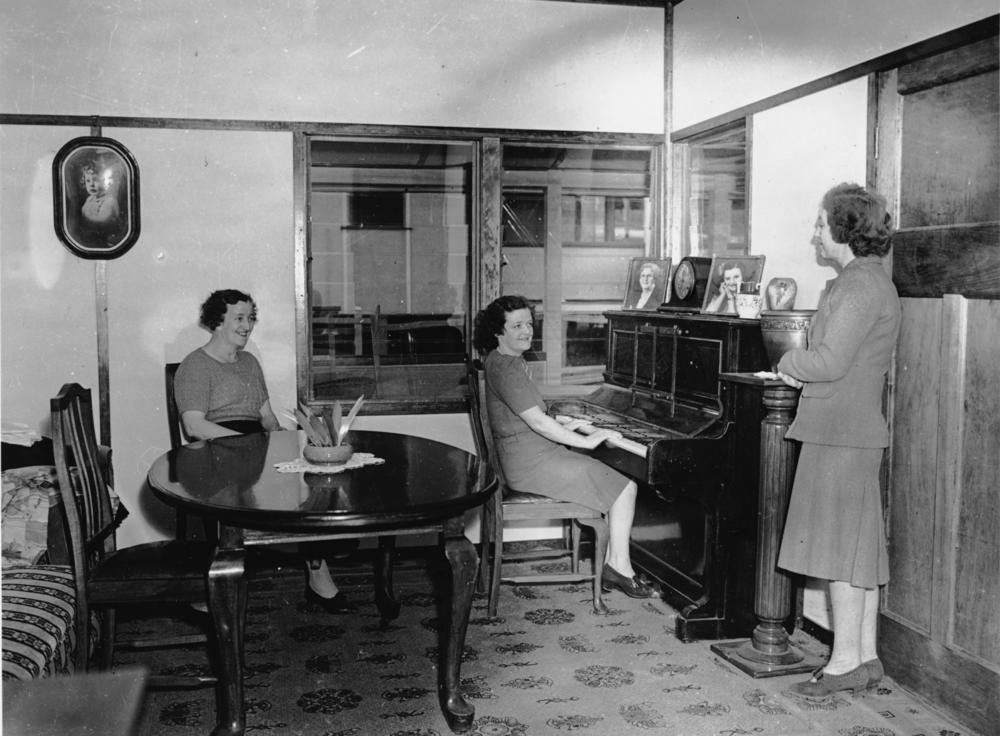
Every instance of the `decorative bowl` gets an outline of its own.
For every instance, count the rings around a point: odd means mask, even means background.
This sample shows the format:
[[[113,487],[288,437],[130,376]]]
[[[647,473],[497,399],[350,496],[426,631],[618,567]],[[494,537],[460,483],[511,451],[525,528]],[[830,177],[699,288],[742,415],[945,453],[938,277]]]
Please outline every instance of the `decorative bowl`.
[[[780,359],[788,351],[795,348],[806,348],[809,328],[815,310],[765,310],[760,313],[760,325],[765,349],[773,371]]]
[[[347,462],[353,455],[353,447],[349,444],[342,444],[338,446],[317,446],[310,444],[306,444],[303,448],[303,455],[304,459],[313,464],[342,464]]]

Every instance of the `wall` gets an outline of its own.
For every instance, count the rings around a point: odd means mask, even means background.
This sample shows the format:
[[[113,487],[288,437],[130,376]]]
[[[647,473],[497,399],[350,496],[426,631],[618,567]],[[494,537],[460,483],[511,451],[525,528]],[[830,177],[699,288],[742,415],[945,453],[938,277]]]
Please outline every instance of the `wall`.
[[[934,0],[893,0],[877,3],[843,0],[818,12],[814,4],[769,0],[713,0],[704,2],[689,0],[674,7],[673,126],[675,131],[874,58],[997,13],[995,0],[965,0],[947,6]],[[795,277],[799,288],[796,307],[814,309],[825,284],[836,275],[831,266],[817,262],[810,242],[819,202],[825,190],[842,181],[865,183],[867,93],[863,78],[753,116],[750,209],[750,253],[765,256],[764,282],[777,275]]]
[[[0,108],[3,113],[288,120],[662,133],[663,10],[535,0],[369,0],[301,0],[249,6],[239,0],[106,3],[100,0],[6,0],[0,9]],[[158,535],[157,504],[143,488],[145,469],[168,444],[163,410],[162,362],[178,359],[208,338],[196,325],[197,306],[210,290],[227,284],[246,288],[260,301],[262,319],[249,348],[262,358],[276,407],[290,406],[295,398],[291,135],[285,133],[105,128],[135,154],[141,172],[142,236],[130,253],[108,264],[112,427],[118,488],[133,512],[120,535],[123,545]],[[747,3],[688,0],[675,8],[674,116],[678,128],[887,51],[993,14],[996,0],[967,0],[947,6],[931,0],[894,0],[877,4],[848,0],[821,16],[805,4],[763,0]],[[94,266],[70,257],[51,228],[51,159],[62,144],[88,128],[2,125],[0,129],[0,216],[2,416],[44,429],[48,399],[68,379],[96,387]],[[751,251],[766,254],[768,273],[787,264],[806,274],[814,208],[823,189],[853,170],[861,141],[857,85],[842,93],[851,101],[838,115],[817,95],[817,109],[832,113],[821,119],[801,105],[758,116],[754,132],[762,138],[752,166],[781,192],[753,185]],[[460,444],[468,436],[457,416],[417,423]],[[804,300],[813,300],[833,271],[818,268],[800,281]],[[791,164],[780,157],[787,142],[802,152]],[[803,137],[802,124],[822,124],[823,136]]]
[[[302,0],[249,6],[239,0],[104,3],[98,0],[7,0],[0,11],[0,113],[102,115],[587,130],[662,133],[663,10],[520,0],[374,0],[367,2]],[[168,447],[162,368],[208,340],[197,326],[197,307],[212,289],[233,286],[253,293],[262,315],[248,349],[261,358],[275,408],[292,407],[296,398],[291,134],[284,132],[129,129],[104,128],[103,134],[121,141],[134,154],[140,168],[142,235],[130,252],[107,264],[112,436],[117,487],[132,513],[118,537],[123,546],[163,535],[170,512],[143,486],[147,466]],[[95,265],[72,257],[54,236],[51,220],[51,159],[66,140],[90,134],[88,128],[0,125],[0,257],[2,261],[2,418],[47,429],[48,400],[68,380],[97,389]],[[472,444],[464,415],[394,419],[367,417],[359,427],[408,429],[465,446]],[[605,90],[614,90],[620,104],[608,105]]]
[[[947,4],[936,0],[838,0],[828,3],[794,2],[787,0],[685,0],[674,8],[674,55],[673,124],[677,130],[891,52],[998,13],[996,0],[956,0]]]

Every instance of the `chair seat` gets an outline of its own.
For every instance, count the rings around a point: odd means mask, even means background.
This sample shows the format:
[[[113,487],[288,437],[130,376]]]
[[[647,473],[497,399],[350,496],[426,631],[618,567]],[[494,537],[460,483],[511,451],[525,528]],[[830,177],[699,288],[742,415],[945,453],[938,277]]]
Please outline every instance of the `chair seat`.
[[[164,601],[188,601],[205,597],[207,574],[211,558],[211,546],[204,542],[181,540],[170,540],[137,545],[117,550],[94,569],[88,581],[88,599],[92,605],[112,604],[121,602]]]

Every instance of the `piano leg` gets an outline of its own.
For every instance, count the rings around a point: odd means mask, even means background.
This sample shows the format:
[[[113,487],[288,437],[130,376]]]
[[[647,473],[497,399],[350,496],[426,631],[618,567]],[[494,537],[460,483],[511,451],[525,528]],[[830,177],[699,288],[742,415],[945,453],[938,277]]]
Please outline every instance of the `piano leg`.
[[[822,664],[821,660],[806,657],[799,649],[791,645],[783,622],[790,616],[793,598],[791,578],[777,568],[777,560],[796,463],[795,447],[784,438],[798,402],[798,391],[782,385],[765,385],[763,392],[764,417],[761,422],[761,457],[759,481],[756,580],[754,612],[758,621],[749,641],[722,642],[711,645],[711,650],[754,678],[778,676],[811,671]]]

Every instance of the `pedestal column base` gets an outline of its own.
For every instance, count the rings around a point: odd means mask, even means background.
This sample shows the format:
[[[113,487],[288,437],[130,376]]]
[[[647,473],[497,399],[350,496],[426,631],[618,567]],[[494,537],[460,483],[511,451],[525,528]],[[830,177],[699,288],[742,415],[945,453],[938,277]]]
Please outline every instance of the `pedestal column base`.
[[[717,642],[710,647],[713,652],[745,673],[755,678],[775,677],[803,673],[810,673],[823,664],[825,659],[817,657],[808,657],[797,647],[787,645],[784,650],[772,653],[760,651],[754,647],[752,640],[739,640],[728,642]]]

